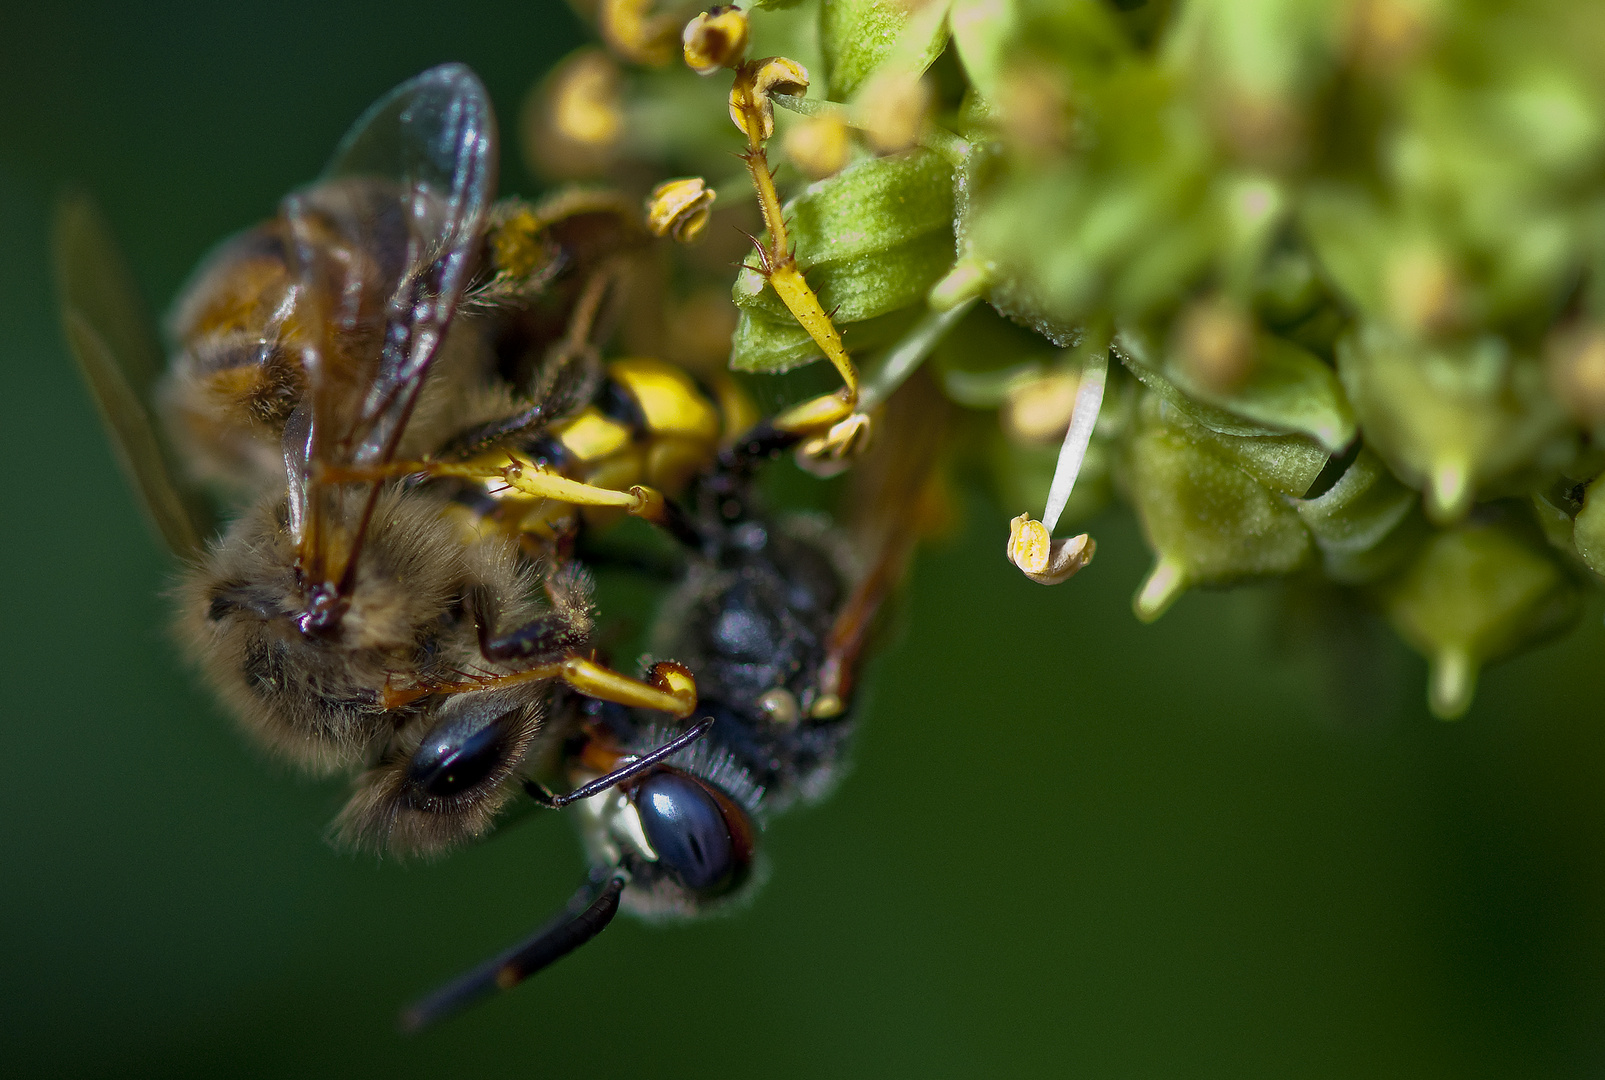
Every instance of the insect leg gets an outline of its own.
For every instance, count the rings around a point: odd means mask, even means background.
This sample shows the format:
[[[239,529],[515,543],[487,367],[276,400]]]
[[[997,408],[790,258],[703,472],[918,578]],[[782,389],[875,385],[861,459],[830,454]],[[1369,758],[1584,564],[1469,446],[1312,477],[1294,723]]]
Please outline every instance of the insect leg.
[[[620,895],[631,875],[623,866],[613,868],[600,889],[589,883],[573,896],[563,912],[521,943],[446,984],[402,1012],[397,1027],[410,1034],[459,1011],[493,992],[508,990],[597,936],[617,914]]]
[[[809,711],[810,716],[823,720],[842,714],[850,695],[859,660],[879,608],[900,576],[901,567],[883,559],[878,566],[858,585],[832,625],[826,644],[826,654],[820,666],[817,680],[818,696]]]
[[[554,470],[510,454],[499,454],[489,460],[471,461],[399,461],[376,466],[325,466],[318,469],[317,480],[326,484],[368,482],[407,477],[453,477],[483,482],[498,481],[526,497],[553,500],[579,506],[608,507],[622,509],[633,515],[647,517],[664,501],[662,495],[653,488],[637,485],[623,491],[602,487],[571,479]]]
[[[587,696],[628,706],[666,712],[682,720],[696,709],[697,697],[694,677],[681,665],[666,660],[654,665],[645,681],[631,678],[595,662],[578,656],[567,656],[557,661],[538,664],[506,675],[488,675],[452,682],[421,681],[402,687],[388,687],[381,693],[380,702],[384,709],[395,709],[425,697],[477,692],[502,688],[526,682],[560,680]]]

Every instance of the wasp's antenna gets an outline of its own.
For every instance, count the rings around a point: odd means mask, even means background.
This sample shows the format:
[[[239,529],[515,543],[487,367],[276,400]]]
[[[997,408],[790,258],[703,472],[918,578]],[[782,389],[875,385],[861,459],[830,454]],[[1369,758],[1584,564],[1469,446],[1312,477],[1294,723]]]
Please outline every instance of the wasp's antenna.
[[[601,933],[617,913],[620,895],[631,876],[626,866],[614,867],[599,892],[590,884],[578,891],[562,913],[519,944],[447,984],[405,1009],[397,1021],[402,1032],[412,1034],[461,1010],[493,992],[509,990]]]
[[[535,781],[526,779],[524,785],[527,793],[538,803],[549,808],[558,809],[571,803],[593,796],[643,772],[702,738],[713,726],[715,719],[708,717],[686,732],[660,747],[598,778],[562,795],[557,795]]]

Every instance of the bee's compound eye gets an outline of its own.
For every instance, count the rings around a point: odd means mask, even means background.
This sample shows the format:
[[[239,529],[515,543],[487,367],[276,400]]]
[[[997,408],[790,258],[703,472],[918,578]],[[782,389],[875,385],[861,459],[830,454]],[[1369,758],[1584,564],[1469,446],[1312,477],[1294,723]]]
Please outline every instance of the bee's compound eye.
[[[443,720],[426,735],[409,762],[408,783],[430,796],[447,798],[479,786],[502,766],[516,745],[522,711],[516,709],[488,720],[472,711]]]
[[[640,786],[635,801],[644,830],[662,865],[686,888],[700,892],[716,891],[736,873],[736,844],[719,803],[701,784],[681,774],[665,771],[652,774]]]

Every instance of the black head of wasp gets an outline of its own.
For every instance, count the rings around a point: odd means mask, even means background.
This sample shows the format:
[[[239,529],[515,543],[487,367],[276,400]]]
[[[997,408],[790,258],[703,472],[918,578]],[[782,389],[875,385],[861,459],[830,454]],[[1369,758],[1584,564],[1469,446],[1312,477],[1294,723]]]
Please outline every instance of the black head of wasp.
[[[597,872],[555,927],[408,1013],[417,1024],[530,973],[597,932],[622,902],[646,913],[693,913],[732,895],[752,876],[758,809],[819,792],[841,757],[851,671],[903,545],[885,542],[875,571],[859,579],[848,570],[828,532],[778,525],[752,508],[752,467],[799,439],[762,423],[718,452],[738,422],[682,373],[650,359],[600,360],[600,347],[646,237],[626,210],[603,197],[570,194],[542,207],[494,200],[497,131],[484,87],[466,67],[445,64],[396,88],[358,120],[319,181],[286,197],[276,218],[220,246],[188,285],[172,316],[173,357],[163,378],[110,237],[88,203],[64,202],[55,238],[67,336],[138,494],[185,567],[178,591],[180,634],[197,664],[248,732],[272,752],[311,769],[360,771],[356,792],[336,824],[341,840],[394,853],[432,853],[483,834],[520,791],[549,807],[577,804]],[[675,657],[632,679],[594,660],[589,576],[567,553],[583,513],[637,513],[687,545],[689,571],[667,605],[659,648]],[[239,508],[216,539],[189,486],[196,476],[230,486]],[[529,773],[555,754],[573,791],[554,796]],[[159,401],[172,456],[146,403]],[[687,489],[690,510],[663,497]]]

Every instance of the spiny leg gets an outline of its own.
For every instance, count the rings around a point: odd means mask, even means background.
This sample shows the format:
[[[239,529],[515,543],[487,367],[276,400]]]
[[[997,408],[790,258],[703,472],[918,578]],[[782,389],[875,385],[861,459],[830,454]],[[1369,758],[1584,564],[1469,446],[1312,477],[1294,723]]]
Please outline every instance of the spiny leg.
[[[798,404],[775,417],[774,427],[804,436],[803,453],[816,459],[849,457],[863,447],[868,435],[868,417],[858,411],[859,381],[857,370],[845,349],[839,332],[797,264],[764,146],[774,130],[772,94],[804,94],[808,86],[808,72],[795,62],[781,56],[741,63],[737,68],[729,100],[731,118],[748,140],[742,157],[750,175],[769,237],[767,244],[755,239],[761,266],[754,268],[766,278],[784,304],[835,367],[843,382],[842,390]]]
[[[381,466],[324,467],[319,471],[318,480],[323,483],[353,483],[412,477],[452,477],[487,483],[500,483],[526,497],[550,499],[578,506],[617,508],[638,516],[649,517],[663,501],[662,494],[650,487],[636,485],[625,491],[601,487],[569,478],[554,470],[511,452],[497,452],[477,461],[445,461],[425,460],[392,462]]]
[[[594,661],[575,655],[567,655],[556,661],[537,664],[516,672],[469,677],[458,681],[421,680],[405,687],[388,687],[381,693],[380,704],[387,709],[394,709],[426,697],[478,692],[509,687],[529,682],[560,681],[586,696],[631,707],[665,712],[682,720],[695,710],[697,698],[694,676],[683,666],[668,660],[655,664],[644,681],[628,677]]]

